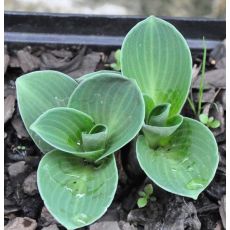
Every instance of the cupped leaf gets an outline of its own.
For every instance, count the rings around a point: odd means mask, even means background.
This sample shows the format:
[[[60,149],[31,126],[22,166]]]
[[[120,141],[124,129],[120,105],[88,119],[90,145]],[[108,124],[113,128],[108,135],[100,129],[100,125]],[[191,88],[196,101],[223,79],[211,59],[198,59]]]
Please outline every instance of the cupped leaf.
[[[55,218],[59,222],[68,229],[74,229],[91,224],[105,213],[108,207],[111,203],[115,193],[118,181],[118,174],[114,156],[107,157],[99,166],[94,166],[87,164],[81,159],[70,154],[66,154],[58,150],[53,150],[45,155],[40,162],[38,169],[38,188],[41,196],[48,210]]]
[[[142,128],[142,130],[147,141],[149,146],[154,148],[155,147],[162,144],[165,145],[168,141],[169,136],[171,135],[179,128],[183,121],[183,117],[180,115],[176,115],[165,121],[163,122],[166,123],[161,125],[163,126],[152,125],[148,125],[144,124]],[[164,112],[163,111],[162,116],[164,116]]]
[[[91,117],[84,113],[75,109],[64,107],[57,107],[59,108],[54,108],[47,111],[38,118],[29,128],[34,131],[43,140],[55,148],[75,155],[81,157],[88,159],[95,159],[104,152],[104,148],[101,148],[101,144],[98,148],[92,148],[93,144],[95,147],[95,141],[101,141],[101,137],[97,137],[96,140],[86,141],[85,135],[90,135],[92,139],[91,133],[96,129],[93,119]],[[84,145],[81,144],[84,142]]]
[[[162,188],[170,192],[180,195],[197,199],[198,195],[206,188],[213,178],[218,165],[218,159],[219,161],[217,145],[214,137],[210,130],[201,123],[189,118],[183,118],[183,122],[181,125],[171,137],[170,142],[166,146],[155,149],[150,148],[145,139],[144,136],[139,136],[136,145],[137,157],[141,167],[149,177],[151,179]]]
[[[28,132],[34,141],[41,151],[45,153],[53,149],[53,148],[45,142],[34,132],[29,128],[32,123],[43,113],[50,109],[55,107],[66,106],[69,98],[72,93],[78,84],[73,79],[66,75],[62,73],[55,71],[48,70],[44,71],[38,71],[26,74],[16,79],[16,83],[17,99],[20,113],[23,121]]]
[[[170,103],[172,106],[170,112],[170,116],[179,113],[187,97],[191,83],[192,69],[192,60],[189,48],[185,40],[178,30],[174,26],[167,22],[154,16],[150,16],[133,27],[126,36],[123,42],[121,52],[121,71],[124,76],[135,79],[137,82],[143,93],[149,95],[153,100],[156,105],[166,103]]]
[[[95,125],[90,131],[89,133],[83,133],[82,136],[82,146],[85,151],[93,151],[102,149],[105,150],[107,138],[108,133],[108,129],[106,126],[102,125]]]
[[[113,73],[97,73],[95,77],[91,77],[81,82],[70,98],[68,106],[84,112],[85,113],[91,116],[96,124],[104,124],[108,129],[107,141],[105,153],[98,159],[98,161],[119,149],[126,144],[137,135],[144,121],[145,110],[143,97],[136,83],[133,81]]]
[[[148,124],[153,125],[157,125],[161,126],[165,125],[166,121],[167,121],[170,109],[170,106],[172,106],[168,103],[164,104],[162,104],[155,107],[154,108],[151,112],[149,116],[148,123]]]

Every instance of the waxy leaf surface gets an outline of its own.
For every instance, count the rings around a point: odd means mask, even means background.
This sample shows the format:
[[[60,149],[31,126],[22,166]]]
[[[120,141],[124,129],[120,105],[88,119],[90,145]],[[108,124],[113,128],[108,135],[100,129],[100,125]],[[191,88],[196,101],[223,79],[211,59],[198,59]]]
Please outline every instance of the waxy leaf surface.
[[[70,98],[68,106],[81,111],[91,116],[96,124],[104,124],[108,129],[108,139],[105,153],[97,160],[99,160],[115,152],[135,137],[143,125],[145,113],[144,101],[141,93],[136,83],[129,79],[122,77],[118,77],[118,73],[101,73],[99,76],[97,73],[95,77],[91,77],[81,82]]]
[[[40,162],[38,170],[38,187],[42,198],[48,210],[55,218],[58,221],[69,230],[79,228],[91,224],[105,213],[108,207],[111,203],[116,191],[118,180],[118,174],[114,156],[108,157],[101,165],[93,166],[86,163],[81,159],[69,154],[64,153],[58,150],[53,150],[45,155]]]
[[[27,130],[37,146],[39,147],[41,151],[45,153],[53,149],[53,148],[45,142],[37,135],[33,131],[29,129],[30,125],[43,113],[49,109],[62,106],[66,106],[69,98],[72,93],[77,86],[77,82],[76,82],[68,76],[59,72],[55,71],[45,70],[47,71],[39,71],[26,74],[17,79],[16,81],[17,97],[19,109],[21,116]]]
[[[178,30],[172,25],[165,21],[150,15],[150,17],[140,22],[129,31],[124,40],[121,51],[121,71],[124,76],[135,79],[142,91],[142,93],[147,95],[152,98],[155,105],[166,103],[170,103],[171,105],[170,116],[180,112],[188,94],[189,88],[191,83],[192,69],[192,60],[189,48],[185,40]]]
[[[138,137],[136,149],[137,153],[137,157],[141,167],[149,177],[151,179],[162,188],[170,192],[180,195],[196,199],[201,192],[206,188],[213,178],[218,165],[218,159],[219,161],[217,145],[213,135],[209,129],[199,122],[188,118],[183,118],[183,122],[179,128],[172,135],[170,141],[166,146],[153,149],[148,146],[144,136],[140,136]]]

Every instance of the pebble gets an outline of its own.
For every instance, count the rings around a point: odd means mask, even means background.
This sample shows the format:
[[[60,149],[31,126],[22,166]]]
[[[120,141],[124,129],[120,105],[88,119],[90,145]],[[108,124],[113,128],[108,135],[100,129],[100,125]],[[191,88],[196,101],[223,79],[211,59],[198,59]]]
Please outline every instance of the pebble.
[[[27,168],[27,165],[25,165],[25,161],[21,161],[14,163],[9,166],[8,168],[8,172],[11,177],[15,177],[19,175],[20,174],[25,172]]]
[[[32,172],[24,181],[23,186],[23,191],[27,194],[32,196],[36,194],[38,191],[37,184],[36,179],[37,181],[37,176],[36,172]]]
[[[89,230],[109,230],[107,229],[112,230],[122,230],[119,227],[118,222],[114,221],[102,221],[104,222],[99,222],[92,224],[89,228]]]
[[[35,230],[37,226],[37,222],[33,219],[26,217],[17,217],[9,221],[7,225],[4,228],[4,230]]]

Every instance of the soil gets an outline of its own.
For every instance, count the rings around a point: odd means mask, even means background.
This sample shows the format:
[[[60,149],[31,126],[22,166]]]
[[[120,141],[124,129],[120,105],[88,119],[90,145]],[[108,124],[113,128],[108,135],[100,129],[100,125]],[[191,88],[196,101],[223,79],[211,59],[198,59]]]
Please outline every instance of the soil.
[[[95,223],[82,229],[100,230],[109,229],[133,230],[137,229],[152,230],[200,230],[214,230],[224,229],[226,216],[225,209],[226,179],[226,149],[225,118],[226,114],[225,107],[225,68],[226,64],[225,53],[225,41],[208,55],[206,66],[207,71],[205,89],[203,99],[203,108],[206,113],[221,121],[221,127],[212,130],[218,143],[220,159],[219,165],[214,180],[196,201],[166,192],[150,181],[140,169],[131,144],[126,146],[116,154],[116,158],[119,171],[119,185],[113,202],[104,216]],[[87,73],[103,69],[110,69],[109,64],[114,62],[114,51],[96,52],[88,47],[74,46],[67,48],[45,47],[31,47],[27,46],[22,49],[5,48],[5,85],[4,89],[5,109],[5,171],[4,175],[5,187],[5,229],[57,229],[65,229],[53,219],[45,207],[37,189],[36,180],[36,171],[42,155],[29,136],[24,127],[18,111],[15,90],[15,79],[24,73],[30,72],[35,70],[50,69],[61,71],[75,78]],[[153,184],[155,198],[144,208],[139,209],[137,205],[138,193],[148,182]],[[193,81],[192,92],[195,103],[197,103],[200,69],[202,58],[202,52],[193,56]],[[187,102],[182,113],[187,116],[196,118]]]

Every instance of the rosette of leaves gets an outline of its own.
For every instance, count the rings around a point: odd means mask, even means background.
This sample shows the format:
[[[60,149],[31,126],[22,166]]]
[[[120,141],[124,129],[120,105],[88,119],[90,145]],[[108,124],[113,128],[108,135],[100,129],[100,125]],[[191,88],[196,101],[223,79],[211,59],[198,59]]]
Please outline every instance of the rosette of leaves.
[[[115,193],[118,181],[118,175],[114,153],[136,136],[144,123],[144,101],[141,93],[135,81],[122,77],[120,74],[108,71],[94,73],[84,76],[77,82],[66,75],[55,71],[37,71],[19,77],[16,81],[17,97],[19,109],[26,128],[37,146],[45,155],[40,162],[38,169],[38,188],[41,196],[46,206],[52,215],[63,225],[68,229],[75,229],[90,224],[102,216],[111,203]]]
[[[148,176],[158,185],[162,188],[170,192],[180,195],[197,199],[198,195],[205,189],[214,177],[219,162],[217,144],[213,135],[208,128],[198,121],[179,115],[187,97],[191,83],[192,71],[192,57],[188,46],[184,38],[174,26],[167,22],[154,16],[150,16],[133,27],[124,40],[121,51],[121,71],[124,76],[136,80],[143,94],[145,101],[145,122],[136,144],[136,151],[138,160],[141,167]]]

